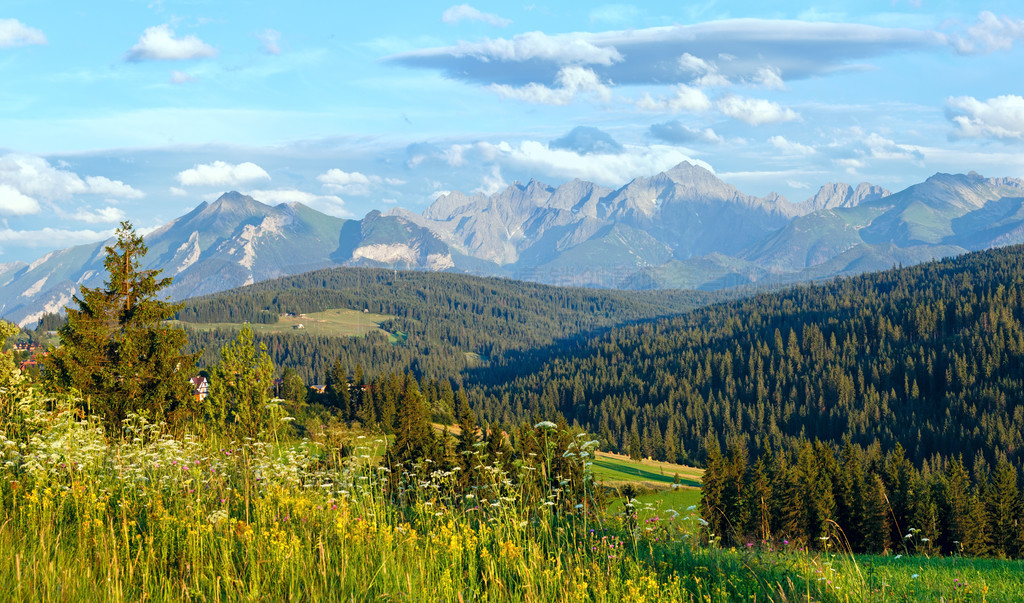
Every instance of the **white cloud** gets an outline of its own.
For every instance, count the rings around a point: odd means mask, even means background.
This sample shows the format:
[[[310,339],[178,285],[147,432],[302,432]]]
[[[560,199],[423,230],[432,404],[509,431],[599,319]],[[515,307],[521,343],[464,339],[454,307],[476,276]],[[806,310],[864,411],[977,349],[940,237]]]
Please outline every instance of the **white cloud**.
[[[702,78],[705,85],[745,81],[778,84],[763,71],[768,65],[780,79],[792,80],[828,75],[847,69],[869,69],[866,59],[910,51],[940,48],[948,44],[948,37],[931,31],[846,23],[811,22],[791,20],[735,19],[692,24],[590,33],[570,33],[555,35],[533,32],[506,39],[487,39],[477,42],[462,42],[453,46],[422,49],[392,56],[387,60],[416,68],[439,69],[450,78],[487,85],[525,86],[531,82],[550,86],[561,68],[570,65],[590,65],[601,80],[623,85],[668,85],[678,83],[694,83]],[[681,67],[679,58],[685,54],[700,60],[708,71],[699,73]],[[701,67],[701,63],[685,60],[686,67]]]
[[[36,230],[15,230],[7,228],[0,228],[0,244],[14,244],[20,247],[39,248],[53,247],[53,241],[61,241],[61,247],[72,246],[106,240],[114,234],[114,230],[97,231],[85,229],[77,230],[58,229],[48,227]]]
[[[189,74],[185,72],[174,70],[171,75],[170,79],[171,83],[176,84],[182,84],[195,81],[196,78]]]
[[[168,190],[171,195],[176,196],[188,196],[189,192],[184,189],[177,187],[171,186]]]
[[[194,35],[187,35],[181,38],[176,38],[169,25],[166,24],[147,28],[136,45],[131,48],[126,56],[126,60],[134,62],[149,60],[182,60],[214,57],[217,53],[216,49],[204,42]]]
[[[346,172],[336,168],[332,168],[325,173],[318,176],[316,178],[329,188],[342,188],[354,184],[361,184],[365,185],[370,183],[370,178],[359,172]]]
[[[56,168],[45,159],[37,156],[12,153],[0,156],[0,184],[5,184],[26,196],[46,200],[63,200],[79,194],[95,194],[134,199],[143,198],[145,194],[122,182],[99,176],[89,176],[83,179],[72,171]]]
[[[1016,95],[1004,95],[983,101],[969,96],[948,98],[946,103],[948,116],[954,125],[954,136],[961,138],[990,138],[1006,140],[1024,140],[1024,98]]]
[[[146,196],[144,193],[118,180],[112,180],[102,176],[88,176],[84,179],[88,187],[88,192],[92,194],[106,195],[119,198],[134,199],[140,199]]]
[[[449,24],[456,24],[463,20],[467,20],[483,22],[495,26],[504,27],[512,23],[510,20],[488,13],[484,13],[466,3],[448,8],[442,15],[442,22]]]
[[[561,68],[556,79],[557,88],[550,88],[542,84],[532,83],[522,87],[517,87],[501,84],[493,84],[490,88],[503,98],[510,98],[537,104],[558,105],[567,105],[579,95],[586,95],[607,103],[611,98],[611,89],[601,81],[592,69],[575,66]]]
[[[870,156],[874,158],[891,160],[893,159],[904,160],[909,159],[917,162],[923,166],[924,155],[922,151],[917,147],[911,145],[901,144],[886,138],[876,133],[872,133],[863,140],[863,144],[867,149]]]
[[[969,54],[990,53],[996,51],[1007,51],[1012,49],[1014,42],[1018,40],[1024,40],[1024,20],[1005,16],[999,17],[988,11],[984,11],[979,14],[977,23],[969,27],[964,34],[955,34],[950,37],[950,43],[957,52],[963,54]]]
[[[678,60],[679,67],[685,73],[693,74],[692,83],[700,87],[723,87],[729,85],[729,80],[719,72],[717,65],[713,62],[697,57],[689,53],[684,53]]]
[[[371,184],[380,180],[377,176],[367,176],[359,172],[346,172],[337,168],[333,168],[320,175],[316,178],[328,189],[336,192],[353,195],[364,195],[369,194],[369,189]]]
[[[7,184],[0,183],[0,213],[6,214],[19,215],[35,214],[41,211],[41,207],[37,201],[31,197],[25,195],[15,188]]]
[[[256,180],[271,180],[269,175],[262,167],[250,162],[246,162],[235,165],[220,161],[216,161],[211,164],[200,164],[192,168],[184,170],[177,175],[177,179],[182,186],[204,186],[208,187],[233,186]]]
[[[344,199],[334,195],[319,195],[295,189],[269,189],[267,190],[252,190],[245,193],[257,200],[272,205],[283,203],[300,203],[327,214],[343,218],[352,218],[353,216],[345,207]]]
[[[605,47],[599,46],[578,35],[549,35],[536,31],[517,35],[510,39],[485,39],[479,42],[463,42],[451,47],[413,51],[395,56],[393,60],[410,63],[416,63],[418,59],[430,59],[436,57],[451,57],[473,63],[481,62],[491,64],[506,62],[525,62],[529,61],[552,62],[561,65],[575,64],[608,65],[623,60],[623,56],[613,47]]]
[[[483,177],[482,184],[471,192],[482,193],[486,195],[491,195],[504,190],[508,186],[501,173],[500,166],[492,164],[490,172]]]
[[[783,78],[782,80],[780,69],[769,67],[763,67],[757,71],[753,78],[753,81],[763,87],[771,89],[785,89],[785,84]]]
[[[727,96],[716,100],[716,106],[719,111],[728,116],[755,126],[770,123],[776,123],[797,120],[800,116],[791,109],[785,108],[774,102],[762,99],[744,98],[736,96]]]
[[[769,141],[774,147],[788,155],[800,155],[805,156],[815,154],[816,150],[812,147],[797,142],[791,141],[780,135],[770,137]]]
[[[265,52],[272,55],[280,55],[281,53],[280,41],[281,33],[273,29],[265,29],[258,37]]]
[[[866,163],[863,159],[848,158],[837,160],[837,164],[845,168],[847,173],[852,174],[856,174],[859,169],[866,167]]]
[[[74,213],[67,216],[71,219],[88,223],[115,223],[127,219],[127,214],[119,208],[109,206],[91,210],[87,209],[80,209]]]
[[[38,45],[47,44],[47,39],[41,30],[27,26],[16,19],[0,19],[0,48],[14,47],[28,45]]]
[[[612,154],[591,154],[581,155],[569,150],[553,149],[538,141],[524,141],[515,146],[503,142],[497,145],[484,144],[490,147],[491,153],[498,162],[511,164],[530,172],[565,179],[577,178],[611,186],[618,186],[638,176],[657,174],[685,161],[713,170],[706,162],[694,159],[676,147],[667,145],[635,146],[624,146],[624,152]]]
[[[636,101],[636,106],[643,111],[652,112],[668,112],[672,113],[687,112],[694,112],[699,113],[707,111],[713,107],[709,98],[702,90],[683,84],[677,84],[675,88],[675,95],[670,97],[661,97],[656,99],[645,93],[640,99]]]

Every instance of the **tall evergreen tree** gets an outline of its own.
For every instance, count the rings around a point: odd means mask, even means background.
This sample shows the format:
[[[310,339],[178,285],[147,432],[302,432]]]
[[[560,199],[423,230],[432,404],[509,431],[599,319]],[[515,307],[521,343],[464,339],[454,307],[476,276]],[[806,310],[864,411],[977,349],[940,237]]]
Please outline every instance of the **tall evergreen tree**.
[[[211,370],[210,391],[206,399],[206,409],[209,416],[220,426],[226,426],[230,420],[242,435],[255,438],[268,426],[269,414],[266,406],[271,388],[274,371],[273,363],[264,344],[256,345],[251,325],[245,324],[236,339],[221,350],[221,361]]]
[[[158,279],[160,270],[142,270],[140,264],[147,251],[142,236],[137,234],[131,224],[126,221],[120,224],[114,245],[105,247],[107,279],[101,288],[82,287],[73,299],[75,307],[66,308],[67,322],[59,331],[60,344],[46,359],[46,375],[50,385],[62,390],[77,390],[83,397],[88,411],[103,416],[108,433],[119,433],[123,420],[131,413],[141,413],[159,421],[176,411],[187,412],[191,405],[191,374],[197,356],[181,353],[188,342],[185,330],[165,326],[164,321],[172,318],[181,305],[169,303],[158,298],[158,294],[172,283],[171,277]]]

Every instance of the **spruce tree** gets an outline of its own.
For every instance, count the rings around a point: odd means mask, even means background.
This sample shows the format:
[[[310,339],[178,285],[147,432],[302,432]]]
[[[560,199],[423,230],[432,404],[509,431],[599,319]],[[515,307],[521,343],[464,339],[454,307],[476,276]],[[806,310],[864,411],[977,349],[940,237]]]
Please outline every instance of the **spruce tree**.
[[[218,426],[224,426],[230,421],[243,436],[255,438],[268,426],[269,413],[266,407],[274,373],[274,367],[265,344],[256,345],[251,325],[245,324],[235,340],[222,347],[221,361],[211,370],[210,391],[206,399],[206,411]]]
[[[177,412],[182,415],[191,408],[191,375],[197,356],[181,353],[188,341],[184,330],[166,326],[164,321],[171,319],[182,306],[159,299],[158,294],[172,283],[171,277],[158,279],[160,270],[141,270],[140,263],[148,250],[141,236],[136,233],[130,222],[124,221],[116,232],[116,243],[105,248],[107,279],[102,287],[90,288],[83,286],[73,300],[75,307],[66,308],[67,322],[59,331],[60,344],[46,359],[47,383],[61,391],[75,390],[81,395],[88,411],[103,417],[108,433],[119,434],[124,419],[131,413],[144,414],[151,420],[162,420]]]

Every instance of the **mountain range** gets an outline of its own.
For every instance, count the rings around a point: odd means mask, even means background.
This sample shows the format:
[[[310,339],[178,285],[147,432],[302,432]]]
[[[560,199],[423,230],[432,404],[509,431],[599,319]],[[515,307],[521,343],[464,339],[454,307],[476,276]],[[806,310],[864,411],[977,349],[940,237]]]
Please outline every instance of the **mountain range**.
[[[438,198],[421,214],[398,208],[385,214],[373,210],[360,221],[332,217],[296,202],[271,206],[232,191],[145,235],[149,251],[142,264],[175,278],[168,296],[180,300],[281,276],[334,266],[370,266],[425,270],[448,270],[557,284],[635,289],[676,288],[713,289],[736,285],[794,282],[870,271],[1024,241],[1024,180],[941,173],[895,194],[872,184],[827,183],[811,198],[795,204],[773,193],[763,198],[746,195],[703,168],[685,162],[651,177],[638,178],[615,190],[577,179],[554,187],[535,180],[513,184],[494,195],[451,193]],[[0,316],[25,325],[68,304],[80,285],[101,285],[106,241],[50,252],[32,263],[0,264]]]

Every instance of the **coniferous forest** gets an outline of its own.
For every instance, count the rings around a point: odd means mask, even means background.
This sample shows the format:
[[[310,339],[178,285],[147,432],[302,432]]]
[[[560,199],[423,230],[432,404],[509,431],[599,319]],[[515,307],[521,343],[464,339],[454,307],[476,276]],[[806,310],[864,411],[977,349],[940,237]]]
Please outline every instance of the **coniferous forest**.
[[[1023,542],[1017,521],[1024,426],[1024,278],[1024,249],[1015,247],[712,304],[710,297],[641,295],[632,300],[619,293],[561,290],[494,280],[479,282],[468,277],[371,271],[331,271],[304,276],[292,289],[254,288],[244,296],[217,296],[191,303],[180,316],[208,320],[322,309],[343,304],[397,315],[388,328],[410,333],[409,340],[394,345],[382,337],[345,340],[274,336],[266,339],[276,359],[301,361],[328,384],[389,369],[420,377],[433,419],[447,423],[455,417],[453,387],[464,387],[475,412],[488,424],[511,426],[556,418],[598,434],[604,448],[632,455],[705,466],[704,511],[714,533],[727,542],[775,537],[813,544],[830,520],[842,525],[854,550],[887,550],[922,546],[928,550],[1018,556]],[[361,400],[326,398],[349,415],[391,431],[401,397],[386,378]],[[686,304],[703,306],[669,318],[653,318]],[[463,351],[482,351],[484,364],[467,365]],[[609,328],[612,318],[624,316],[633,324]],[[967,531],[963,517],[981,518]]]

